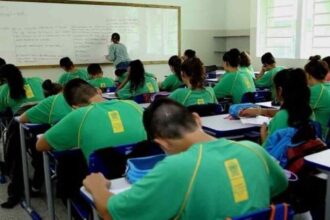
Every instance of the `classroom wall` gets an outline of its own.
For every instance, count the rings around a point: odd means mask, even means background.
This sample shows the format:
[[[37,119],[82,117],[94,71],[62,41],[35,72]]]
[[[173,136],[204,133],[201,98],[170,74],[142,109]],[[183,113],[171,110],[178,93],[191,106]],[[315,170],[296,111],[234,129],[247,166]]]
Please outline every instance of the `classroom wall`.
[[[224,17],[226,8],[225,7],[226,0],[202,0],[204,1],[196,0],[117,0],[113,1],[109,0],[100,0],[102,1],[117,2],[150,4],[173,5],[181,6],[181,18],[182,16],[181,25],[182,35],[181,46],[182,52],[186,49],[191,48],[195,49],[198,55],[206,65],[218,64],[220,59],[217,54],[214,53],[214,49],[217,45],[213,37],[221,30],[225,29],[226,23]],[[39,76],[43,78],[49,78],[53,80],[57,80],[62,71],[58,68],[23,68],[22,71],[25,76]],[[147,65],[146,68],[147,71],[155,73],[160,81],[163,80],[164,76],[169,73],[168,65],[162,64],[160,65]],[[108,65],[103,65],[104,71],[107,76],[113,76],[113,67]]]

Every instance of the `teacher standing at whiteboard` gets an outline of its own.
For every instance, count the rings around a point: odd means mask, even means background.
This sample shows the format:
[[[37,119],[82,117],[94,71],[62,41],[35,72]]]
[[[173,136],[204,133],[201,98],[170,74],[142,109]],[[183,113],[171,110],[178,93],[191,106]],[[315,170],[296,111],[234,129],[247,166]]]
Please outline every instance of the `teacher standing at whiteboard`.
[[[120,35],[117,33],[113,33],[111,39],[112,43],[109,48],[109,53],[106,57],[109,61],[114,63],[116,69],[127,69],[130,62],[130,58],[129,58],[126,46],[124,44],[120,43]]]

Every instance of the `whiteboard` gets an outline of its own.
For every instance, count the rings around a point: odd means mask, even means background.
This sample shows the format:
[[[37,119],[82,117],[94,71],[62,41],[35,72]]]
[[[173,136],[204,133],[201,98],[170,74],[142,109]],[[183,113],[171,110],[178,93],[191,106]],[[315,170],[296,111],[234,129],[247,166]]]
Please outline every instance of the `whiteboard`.
[[[72,3],[36,2],[0,1],[0,54],[7,62],[22,66],[58,65],[60,57],[69,56],[75,64],[102,63],[107,63],[104,55],[108,55],[108,48],[111,43],[111,33],[118,32],[121,36],[121,42],[126,45],[130,58],[156,62],[165,61],[171,56],[179,53],[180,23],[180,7],[159,8],[116,4],[112,5],[107,4],[79,2]]]

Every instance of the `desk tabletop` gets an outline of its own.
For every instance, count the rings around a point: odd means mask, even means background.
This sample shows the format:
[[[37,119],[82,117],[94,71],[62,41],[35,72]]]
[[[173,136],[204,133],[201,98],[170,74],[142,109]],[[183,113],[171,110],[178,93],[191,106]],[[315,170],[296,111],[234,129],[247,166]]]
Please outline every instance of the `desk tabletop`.
[[[145,108],[150,107],[148,106],[152,103],[143,103],[139,104],[141,107],[145,109]]]
[[[205,128],[209,128],[213,130],[219,131],[223,131],[242,130],[248,128],[254,128],[259,126],[244,124],[242,124],[240,120],[233,120],[229,118],[229,114],[223,114],[221,115],[209,116],[201,118],[202,122],[202,126]]]
[[[103,93],[102,96],[103,98],[108,99],[117,99],[115,92],[110,92],[108,93]]]
[[[122,177],[117,179],[111,180],[111,186],[109,190],[111,192],[114,194],[117,194],[121,192],[125,191],[131,188],[131,184],[128,182],[126,178]],[[87,199],[90,201],[88,202],[93,202],[93,200],[92,195],[88,192],[86,191],[85,187],[81,187],[80,190],[81,194]]]
[[[280,106],[276,106],[272,105],[272,102],[270,101],[266,102],[262,102],[256,103],[258,105],[262,107],[272,108],[276,109],[280,109]]]
[[[330,149],[322,151],[321,152],[309,155],[305,157],[304,156],[305,161],[311,165],[312,165],[322,170],[330,172]]]

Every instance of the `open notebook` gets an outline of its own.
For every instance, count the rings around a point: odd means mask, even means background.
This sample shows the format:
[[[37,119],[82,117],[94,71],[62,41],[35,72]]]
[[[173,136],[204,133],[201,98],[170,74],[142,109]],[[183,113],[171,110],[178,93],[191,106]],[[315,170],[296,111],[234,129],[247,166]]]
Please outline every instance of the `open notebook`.
[[[240,118],[241,123],[243,124],[256,125],[260,125],[260,126],[265,123],[268,124],[271,119],[268,117],[262,116],[258,116],[256,117],[247,117],[249,118],[244,117]]]

